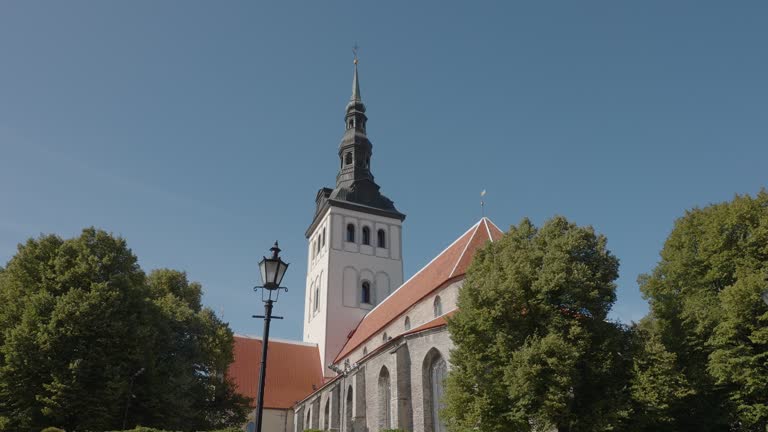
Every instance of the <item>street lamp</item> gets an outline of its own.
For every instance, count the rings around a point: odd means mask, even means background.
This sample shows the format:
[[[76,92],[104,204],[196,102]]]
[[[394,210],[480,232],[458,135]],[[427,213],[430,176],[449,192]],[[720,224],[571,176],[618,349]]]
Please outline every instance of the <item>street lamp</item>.
[[[279,255],[280,250],[277,240],[274,245],[270,250],[273,253],[271,258],[264,257],[259,263],[262,282],[262,286],[254,287],[254,291],[261,289],[262,299],[265,305],[265,316],[253,315],[254,318],[264,318],[264,331],[262,345],[262,354],[260,367],[259,384],[257,397],[256,420],[255,432],[261,432],[262,428],[262,416],[263,410],[264,388],[266,376],[266,370],[268,343],[270,323],[271,319],[282,319],[282,317],[276,316],[272,317],[272,311],[273,303],[277,301],[281,290],[287,291],[286,287],[280,287],[281,282],[289,265],[288,263],[283,262]]]

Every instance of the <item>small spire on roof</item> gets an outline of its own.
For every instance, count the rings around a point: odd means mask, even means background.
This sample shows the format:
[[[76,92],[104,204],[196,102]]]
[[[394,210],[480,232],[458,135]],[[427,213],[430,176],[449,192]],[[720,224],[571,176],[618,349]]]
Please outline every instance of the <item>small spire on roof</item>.
[[[352,88],[352,92],[351,101],[360,102],[361,100],[359,84],[358,75],[358,67],[357,69],[358,61],[358,55],[357,53],[359,48],[356,42],[353,48],[354,61],[353,59],[354,71]]]

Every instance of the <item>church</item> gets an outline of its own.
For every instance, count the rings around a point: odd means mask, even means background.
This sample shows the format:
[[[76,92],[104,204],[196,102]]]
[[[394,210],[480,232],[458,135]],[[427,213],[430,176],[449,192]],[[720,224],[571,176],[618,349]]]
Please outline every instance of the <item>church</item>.
[[[263,422],[264,432],[301,432],[308,429],[348,432],[375,432],[390,429],[418,432],[442,432],[446,430],[439,416],[444,379],[450,367],[451,341],[445,321],[456,309],[458,293],[475,251],[502,236],[502,231],[484,216],[409,279],[404,281],[402,254],[402,231],[406,216],[397,209],[392,201],[381,193],[371,171],[373,148],[366,131],[368,120],[360,91],[357,62],[355,58],[351,100],[346,106],[344,134],[338,149],[339,165],[335,188],[322,187],[317,193],[315,213],[305,234],[308,241],[308,258],[302,342],[270,339],[269,344]],[[262,339],[236,335],[233,363],[228,372],[241,393],[255,399]],[[253,430],[253,414],[244,429]]]

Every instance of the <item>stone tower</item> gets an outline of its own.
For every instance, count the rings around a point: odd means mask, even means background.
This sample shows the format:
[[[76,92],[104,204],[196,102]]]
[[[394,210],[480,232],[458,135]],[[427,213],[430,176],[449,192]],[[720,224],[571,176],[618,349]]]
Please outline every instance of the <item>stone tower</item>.
[[[305,300],[304,341],[318,344],[324,375],[334,375],[327,369],[361,319],[403,282],[401,231],[405,215],[398,211],[391,200],[381,194],[371,172],[372,145],[366,134],[367,118],[359,87],[357,59],[355,57],[351,100],[346,106],[345,131],[338,150],[340,164],[335,188],[322,188],[317,192],[315,213],[311,224],[305,234],[308,240],[308,265]]]

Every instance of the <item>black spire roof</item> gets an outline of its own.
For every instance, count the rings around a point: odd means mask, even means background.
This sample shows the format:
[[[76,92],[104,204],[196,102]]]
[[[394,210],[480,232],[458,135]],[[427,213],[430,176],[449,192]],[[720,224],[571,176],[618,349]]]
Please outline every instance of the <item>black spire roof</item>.
[[[406,217],[395,208],[393,201],[381,194],[370,170],[370,162],[372,154],[372,145],[366,134],[367,117],[365,113],[366,109],[361,99],[359,85],[357,59],[355,57],[352,90],[352,95],[346,107],[345,122],[345,131],[339,147],[340,168],[336,178],[336,185],[335,189],[325,188],[320,189],[316,197],[316,211],[312,223],[306,233],[307,238],[312,233],[320,218],[328,207],[335,206],[398,219],[402,221]]]

